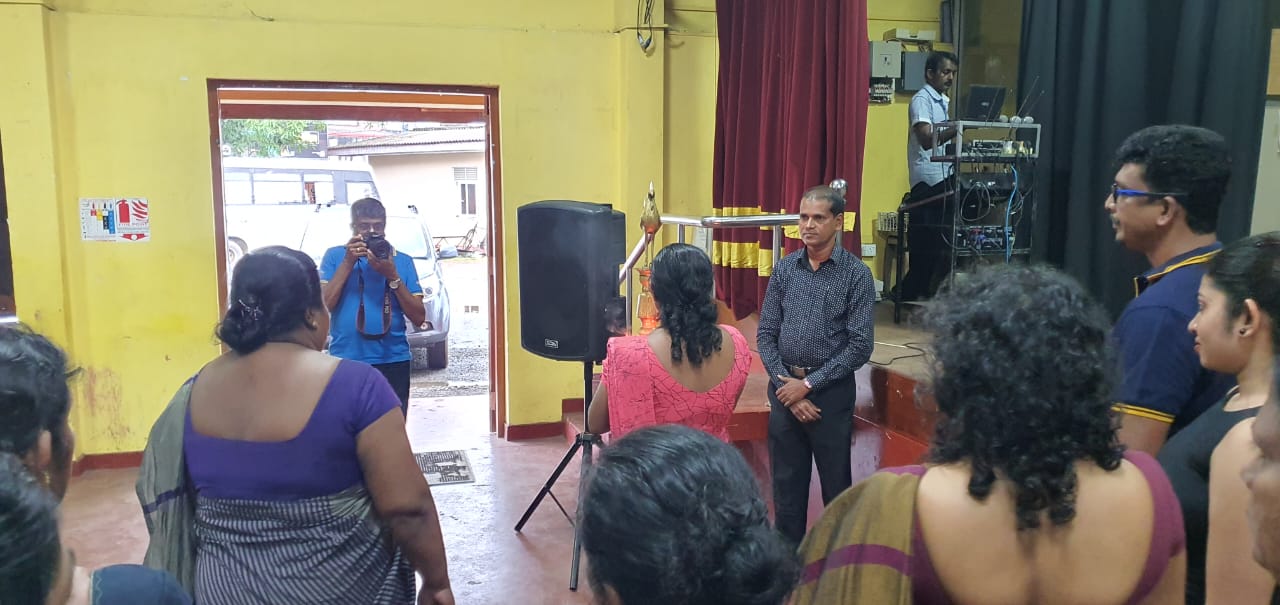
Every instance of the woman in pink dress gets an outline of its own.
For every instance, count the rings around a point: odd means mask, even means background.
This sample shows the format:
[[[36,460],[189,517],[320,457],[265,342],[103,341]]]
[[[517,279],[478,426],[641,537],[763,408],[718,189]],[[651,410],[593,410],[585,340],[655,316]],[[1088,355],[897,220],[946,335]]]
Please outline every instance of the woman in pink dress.
[[[727,426],[744,387],[751,364],[751,353],[743,335],[732,326],[718,325],[711,262],[702,249],[686,244],[673,244],[661,249],[652,262],[651,289],[660,313],[661,327],[646,336],[625,336],[612,339],[608,344],[602,381],[592,400],[588,425],[595,434],[610,432],[615,439],[639,428],[661,424],[680,424],[703,430],[728,443]]]

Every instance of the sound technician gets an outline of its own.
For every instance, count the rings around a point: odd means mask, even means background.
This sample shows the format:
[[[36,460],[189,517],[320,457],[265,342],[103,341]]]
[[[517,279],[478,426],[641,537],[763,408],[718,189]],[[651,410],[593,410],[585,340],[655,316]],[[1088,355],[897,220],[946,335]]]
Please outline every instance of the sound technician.
[[[421,285],[411,256],[397,251],[385,238],[386,210],[378,199],[364,198],[351,204],[352,237],[345,245],[332,247],[324,255],[320,269],[324,303],[331,313],[329,353],[336,357],[368,363],[385,376],[400,400],[402,412],[407,416],[412,355],[406,335],[406,318],[417,326],[426,321],[426,311],[423,305]]]
[[[933,162],[930,158],[942,154],[942,150],[934,145],[934,126],[948,120],[950,99],[947,94],[958,72],[958,58],[950,52],[934,51],[926,58],[925,71],[926,85],[914,95],[909,107],[909,131],[907,156],[911,189],[904,203],[928,199],[955,186],[950,162]],[[914,208],[909,212],[908,239],[910,258],[908,271],[903,279],[898,296],[907,301],[928,297],[933,294],[933,287],[949,272],[949,262],[942,224],[949,222],[951,204],[945,198]],[[943,128],[938,133],[939,146],[948,142],[956,136],[955,128]]]
[[[851,485],[852,416],[856,391],[854,372],[869,360],[873,347],[873,325],[874,283],[869,269],[860,259],[842,247],[838,239],[843,229],[845,199],[836,191],[823,185],[804,192],[799,209],[799,231],[805,247],[782,258],[772,271],[760,317],[757,342],[761,360],[772,379],[768,391],[770,406],[768,433],[776,527],[795,546],[805,535],[811,467],[816,462],[824,503],[828,503]]]

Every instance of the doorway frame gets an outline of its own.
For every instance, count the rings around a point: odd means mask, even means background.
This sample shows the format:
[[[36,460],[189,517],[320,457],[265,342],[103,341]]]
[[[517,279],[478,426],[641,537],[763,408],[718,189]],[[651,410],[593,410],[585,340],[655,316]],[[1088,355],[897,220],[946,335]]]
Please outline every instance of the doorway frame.
[[[222,103],[219,92],[225,89],[243,89],[268,90],[279,89],[344,92],[363,91],[482,95],[486,129],[485,161],[488,167],[488,210],[485,249],[488,267],[489,337],[489,430],[502,438],[506,437],[507,401],[507,378],[505,302],[504,221],[502,196],[499,91],[496,86],[446,85],[346,82],[269,80],[211,79],[207,80],[209,106],[209,137],[214,223],[214,242],[218,287],[218,308],[220,312],[227,308],[228,285],[221,144]],[[277,105],[282,119],[287,119],[288,104]],[[370,111],[356,118],[374,121],[374,112]],[[424,114],[424,118],[436,117]]]

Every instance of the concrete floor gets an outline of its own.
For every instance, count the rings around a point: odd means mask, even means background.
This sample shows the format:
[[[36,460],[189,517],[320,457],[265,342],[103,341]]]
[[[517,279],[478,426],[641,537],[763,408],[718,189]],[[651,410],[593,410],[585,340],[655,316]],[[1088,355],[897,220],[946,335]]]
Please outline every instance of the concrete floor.
[[[512,528],[568,448],[563,437],[513,443],[490,436],[487,424],[487,396],[413,399],[408,428],[414,451],[466,450],[476,482],[432,487],[443,529],[455,597],[460,604],[529,603],[551,605],[590,603],[585,561],[578,593],[567,590],[574,530],[549,497],[543,502],[519,535]],[[91,471],[74,479],[62,507],[64,533],[82,565],[92,568],[118,563],[139,563],[145,551],[147,532],[134,491],[137,470]],[[572,463],[552,490],[571,513],[576,509],[578,462]]]
[[[446,369],[431,370],[426,366],[426,348],[414,350],[413,397],[448,397],[489,393],[489,371],[490,367],[489,344],[488,263],[485,257],[442,259],[439,266],[449,294],[451,305],[451,321],[449,335],[449,363]]]

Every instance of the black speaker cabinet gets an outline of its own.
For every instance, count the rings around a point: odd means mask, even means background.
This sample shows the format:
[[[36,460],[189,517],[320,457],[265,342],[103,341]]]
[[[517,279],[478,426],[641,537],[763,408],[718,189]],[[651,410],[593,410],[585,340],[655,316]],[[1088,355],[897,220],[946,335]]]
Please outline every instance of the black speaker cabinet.
[[[606,204],[554,200],[531,203],[517,208],[518,256],[521,332],[521,343],[524,349],[540,356],[558,360],[603,361],[612,314],[624,312],[619,305],[618,272],[626,257],[625,215]]]

